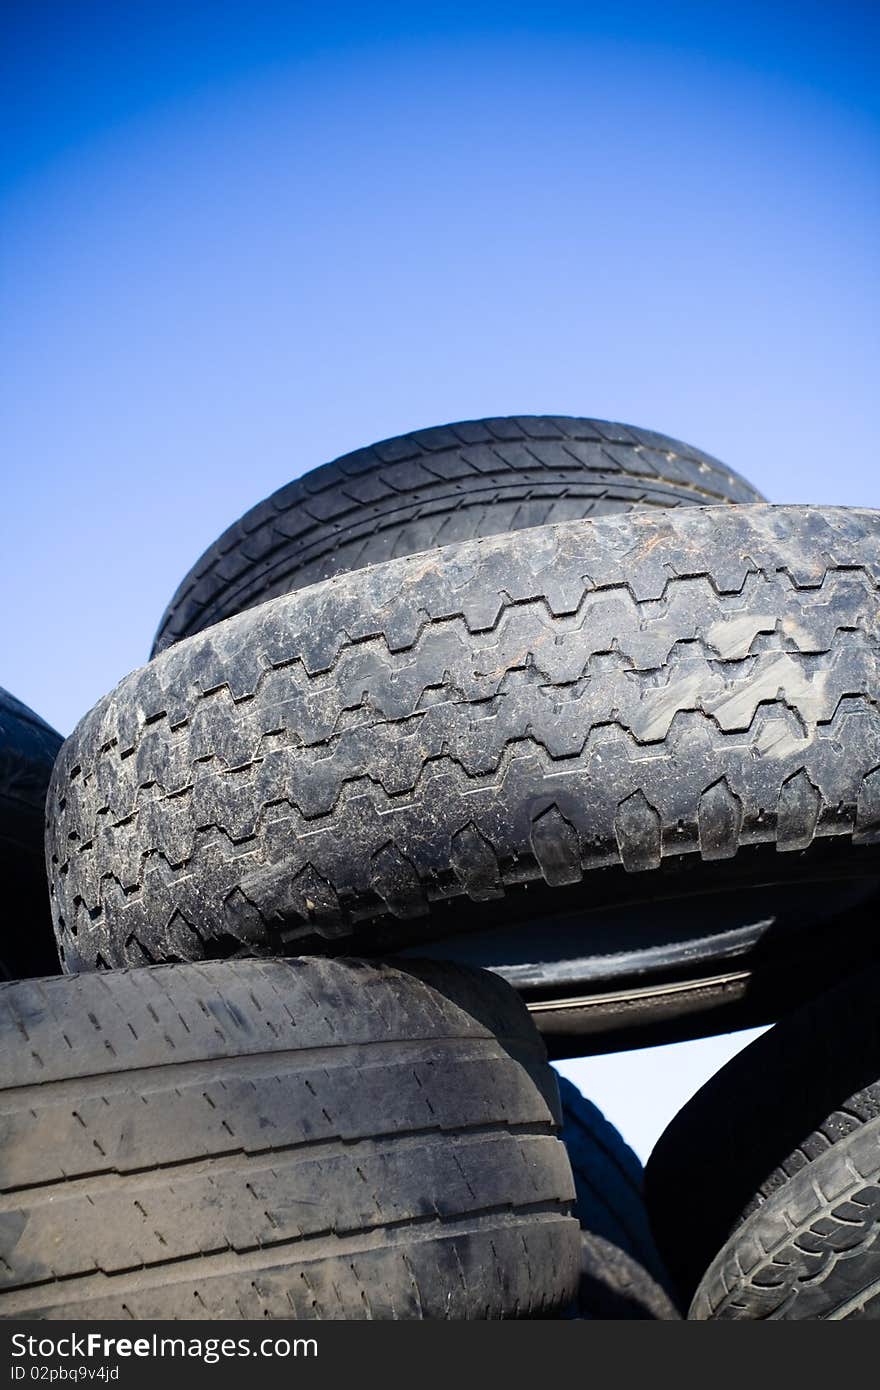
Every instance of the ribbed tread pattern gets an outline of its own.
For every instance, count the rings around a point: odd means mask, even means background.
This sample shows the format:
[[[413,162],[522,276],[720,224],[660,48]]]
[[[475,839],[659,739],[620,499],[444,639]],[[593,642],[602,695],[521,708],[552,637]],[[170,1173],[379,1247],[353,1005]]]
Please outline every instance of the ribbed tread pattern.
[[[583,1265],[578,1308],[581,1317],[648,1318],[675,1318],[679,1316],[667,1290],[668,1280],[651,1233],[644,1196],[643,1168],[640,1160],[598,1108],[564,1077],[558,1079],[562,1112],[561,1137],[569,1154],[576,1191],[576,1214],[583,1230]]]
[[[755,502],[761,495],[725,465],[690,446],[654,432],[608,422],[561,416],[519,416],[458,423],[414,432],[361,449],[305,474],[250,510],[209,548],[180,586],[161,621],[153,652],[266,600],[344,572],[457,541],[573,519],[623,511],[639,505],[671,506],[683,503]]]
[[[644,1205],[644,1176],[641,1162],[616,1129],[595,1105],[564,1077],[559,1082],[562,1111],[562,1137],[571,1161],[577,1196],[577,1213],[582,1226],[587,1230],[610,1241],[660,1274],[661,1268]]]
[[[598,868],[643,875],[645,897],[653,896],[650,871],[689,859],[743,863],[743,850],[776,845],[779,881],[804,875],[812,858],[851,868],[855,845],[875,871],[880,829],[880,714],[877,707],[880,513],[755,505],[748,508],[687,508],[572,523],[468,543],[377,566],[275,600],[176,646],[127,679],[86,717],[62,750],[49,792],[47,850],[56,925],[68,969],[290,948],[290,942],[338,951],[340,938],[364,937],[368,947],[449,931],[439,906],[457,898],[456,926],[481,923],[484,904],[531,889],[533,912]]]
[[[405,971],[351,961],[215,962],[0,986],[0,1028],[8,1061],[0,1091],[4,1143],[0,1166],[0,1317],[418,1317],[489,1318],[551,1315],[564,1307],[576,1288],[580,1253],[569,1161],[555,1133],[559,1114],[555,1082],[527,1013],[511,990],[493,978],[434,964]]]

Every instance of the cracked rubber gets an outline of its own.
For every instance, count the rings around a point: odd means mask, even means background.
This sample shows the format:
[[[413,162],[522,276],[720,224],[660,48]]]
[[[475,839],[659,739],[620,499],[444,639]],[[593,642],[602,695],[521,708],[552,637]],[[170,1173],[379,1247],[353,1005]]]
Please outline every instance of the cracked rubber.
[[[82,721],[58,757],[48,800],[47,855],[57,933],[68,970],[252,953],[375,951],[489,924],[615,900],[651,901],[691,889],[877,874],[880,837],[880,711],[878,707],[880,512],[758,505],[750,507],[680,508],[574,522],[460,544],[378,566],[281,597],[174,646],[125,680]]]
[[[557,1137],[559,1095],[538,1036],[513,990],[491,976],[428,963],[409,970],[346,960],[210,962],[0,985],[0,1032],[3,1052],[0,1247],[0,1317],[99,1319],[283,1318],[470,1319],[557,1316],[575,1295],[580,1267],[580,1230],[571,1213],[573,1186],[566,1150]]]
[[[634,506],[761,501],[760,494],[718,460],[667,436],[621,424],[558,416],[519,416],[458,423],[419,431],[363,448],[305,474],[253,508],[210,547],[182,582],[161,621],[152,653],[266,600],[344,572],[452,542],[588,516],[626,511]]]
[[[25,705],[0,688],[0,875],[3,885],[3,930],[0,936],[0,978],[14,978],[58,972],[59,962],[51,920],[44,854],[45,802],[52,767],[62,743],[61,736]]]
[[[686,1105],[662,1136],[647,1166],[648,1205],[658,1242],[691,1305],[691,1319],[802,1319],[880,1318],[880,1026],[877,1008],[880,968],[876,963],[780,1023],[735,1057]]]
[[[668,1292],[668,1280],[653,1239],[645,1205],[642,1163],[612,1124],[568,1079],[559,1077],[559,1088],[562,1111],[561,1135],[571,1162],[576,1194],[575,1212],[582,1227],[583,1262],[578,1301],[578,1313],[581,1318],[646,1319],[673,1320],[680,1316]]]

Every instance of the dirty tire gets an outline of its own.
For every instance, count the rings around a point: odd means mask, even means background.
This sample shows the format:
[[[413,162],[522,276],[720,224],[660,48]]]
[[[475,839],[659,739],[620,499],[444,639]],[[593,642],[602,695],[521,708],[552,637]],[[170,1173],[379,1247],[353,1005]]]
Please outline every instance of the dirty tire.
[[[699,1091],[663,1134],[647,1166],[648,1205],[658,1242],[687,1299],[693,1294],[690,1317],[700,1319],[838,1319],[848,1317],[880,1318],[880,1020],[877,1009],[880,969],[876,964],[786,1019],[741,1052]]]
[[[177,645],[125,680],[81,722],[56,762],[48,803],[47,849],[54,919],[68,970],[246,953],[375,951],[506,919],[617,902],[753,882],[782,883],[877,872],[880,837],[880,709],[878,703],[880,512],[757,505],[644,511],[468,542],[367,569],[272,601]]]
[[[567,1078],[558,1078],[562,1113],[562,1138],[571,1162],[576,1194],[575,1212],[582,1228],[582,1268],[578,1302],[579,1316],[586,1318],[645,1319],[674,1319],[680,1317],[666,1288],[668,1280],[653,1239],[644,1200],[642,1164],[614,1126]]]
[[[666,1288],[641,1263],[612,1242],[584,1231],[582,1235],[582,1263],[577,1302],[577,1318],[585,1320],[681,1320],[681,1315]]]
[[[0,688],[0,879],[3,885],[3,929],[0,939],[0,979],[58,972],[58,954],[52,929],[44,855],[45,801],[52,767],[62,743],[61,736],[25,705]]]
[[[588,516],[626,511],[636,505],[670,506],[685,503],[760,502],[760,494],[718,460],[667,436],[625,425],[561,416],[519,416],[458,423],[419,431],[355,451],[298,478],[249,511],[210,547],[182,582],[161,621],[152,653],[266,600],[344,572],[462,540]]]
[[[554,1316],[573,1298],[579,1273],[580,1231],[571,1213],[573,1186],[567,1153],[557,1138],[558,1094],[538,1036],[513,990],[490,976],[432,964],[405,971],[383,965],[312,959],[175,966],[0,986],[4,1059],[0,1316],[60,1318],[500,1318]]]

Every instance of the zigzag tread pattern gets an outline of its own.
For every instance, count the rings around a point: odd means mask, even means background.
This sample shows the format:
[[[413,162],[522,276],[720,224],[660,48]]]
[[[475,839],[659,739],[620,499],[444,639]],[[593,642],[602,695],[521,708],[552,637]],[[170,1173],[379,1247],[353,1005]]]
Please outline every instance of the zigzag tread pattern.
[[[431,905],[457,897],[478,903],[530,882],[548,888],[576,884],[590,869],[617,865],[637,874],[692,853],[706,860],[733,860],[743,846],[771,844],[794,859],[820,841],[869,847],[880,842],[880,714],[877,707],[880,520],[875,513],[756,506],[748,509],[702,508],[567,523],[400,560],[280,598],[173,648],[124,682],[85,719],[63,750],[50,791],[47,848],[56,922],[69,965],[121,964],[212,954],[211,941],[252,949],[283,949],[291,940],[343,936],[380,917],[407,923],[430,917]]]
[[[611,513],[639,505],[761,501],[760,494],[719,461],[667,436],[607,422],[564,417],[512,417],[505,419],[467,422],[416,432],[363,449],[310,472],[257,505],[210,547],[179,587],[160,623],[153,654],[175,641],[278,594],[354,568],[450,542],[594,514]]]
[[[0,1315],[73,1317],[113,1310],[117,1316],[206,1316],[274,1316],[513,1317],[557,1313],[577,1288],[580,1234],[570,1212],[574,1192],[565,1149],[555,1136],[559,1105],[553,1078],[520,1000],[494,979],[444,967],[406,971],[356,962],[304,961],[186,966],[11,985],[0,988],[0,1027],[12,1073],[0,1090],[5,1138],[0,1197]],[[385,1285],[370,1289],[369,1271],[381,1271]]]

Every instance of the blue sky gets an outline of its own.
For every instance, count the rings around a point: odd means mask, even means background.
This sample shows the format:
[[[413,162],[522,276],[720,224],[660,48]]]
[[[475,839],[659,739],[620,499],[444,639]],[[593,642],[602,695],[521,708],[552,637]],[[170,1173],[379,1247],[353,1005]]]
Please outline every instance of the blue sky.
[[[165,602],[204,546],[254,501],[311,466],[364,443],[415,427],[493,413],[588,413],[665,430],[722,456],[777,500],[880,505],[873,436],[877,370],[880,95],[875,72],[880,10],[864,4],[452,4],[110,3],[9,2],[0,21],[0,409],[3,421],[1,681],[64,731],[121,675],[144,660]],[[644,1150],[678,1096],[732,1044],[721,1042],[580,1066],[577,1073]]]

